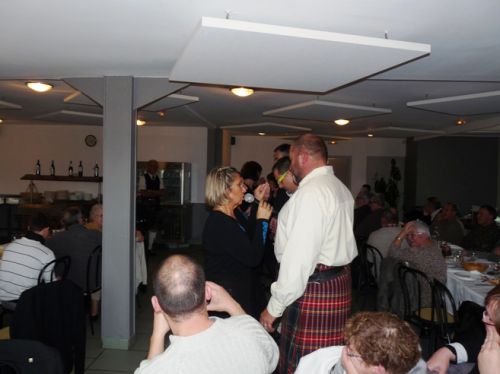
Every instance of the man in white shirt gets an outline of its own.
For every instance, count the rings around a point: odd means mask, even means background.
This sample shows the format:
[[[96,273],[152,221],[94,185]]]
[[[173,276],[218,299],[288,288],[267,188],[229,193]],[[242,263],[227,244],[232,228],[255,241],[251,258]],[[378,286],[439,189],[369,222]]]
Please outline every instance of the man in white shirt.
[[[278,347],[272,338],[255,319],[246,314],[239,304],[221,287],[214,283],[205,281],[205,275],[201,266],[186,256],[175,255],[167,258],[160,267],[154,279],[154,294],[152,301],[154,312],[154,323],[147,360],[142,361],[135,374],[172,373],[197,374],[201,373],[226,374],[265,374],[272,373],[278,362]],[[208,317],[208,311],[217,311],[226,312],[232,317],[225,319]],[[165,351],[165,337],[171,330],[170,344]]]
[[[357,250],[353,233],[353,211],[354,201],[351,193],[334,174],[332,167],[327,165],[327,149],[322,139],[311,134],[306,134],[297,139],[291,147],[291,171],[300,186],[280,212],[274,252],[281,265],[277,281],[271,285],[271,297],[266,309],[262,312],[260,320],[267,331],[274,331],[273,325],[276,319],[282,316],[279,373],[293,373],[301,356],[322,347],[343,344],[343,328],[350,311],[351,297],[351,278],[349,265],[357,254]]]
[[[22,292],[37,285],[40,272],[44,266],[55,259],[54,253],[44,245],[46,239],[49,235],[49,220],[43,213],[36,213],[30,218],[29,229],[28,233],[23,237],[12,242],[5,248],[2,259],[0,262],[0,301],[17,301]],[[50,278],[52,266],[43,273],[43,278],[46,282],[50,282]]]

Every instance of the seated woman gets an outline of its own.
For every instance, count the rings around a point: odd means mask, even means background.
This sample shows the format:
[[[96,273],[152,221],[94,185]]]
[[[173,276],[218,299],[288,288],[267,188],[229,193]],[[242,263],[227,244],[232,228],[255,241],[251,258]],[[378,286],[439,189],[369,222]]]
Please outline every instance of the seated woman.
[[[487,333],[493,337],[495,334],[498,339],[498,334],[495,330],[494,319],[496,312],[500,310],[500,284],[488,292],[485,301],[486,308],[484,310],[482,324],[475,323],[475,319],[481,318],[470,317],[479,313],[473,311],[469,313],[467,318],[461,318],[468,324],[468,328],[461,331],[457,331],[454,342],[439,349],[431,356],[427,363],[428,368],[440,374],[448,373],[450,363],[454,364],[469,363],[476,363],[483,342]],[[470,373],[478,373],[476,366]],[[494,373],[498,373],[498,367],[495,367]],[[481,308],[476,304],[470,302],[478,308]],[[473,306],[467,309],[472,310]]]
[[[265,242],[268,226],[268,220],[272,212],[272,207],[262,200],[269,191],[269,187],[266,183],[256,188],[255,198],[261,202],[252,209],[249,218],[245,217],[238,208],[242,203],[246,189],[243,179],[235,168],[229,167],[214,168],[207,176],[205,193],[206,203],[212,210],[205,224],[203,235],[203,246],[205,254],[205,264],[207,280],[213,281],[224,287],[249,315],[257,317],[262,306],[258,303],[257,286],[258,282],[255,269],[261,262],[264,254]]]
[[[486,310],[483,320],[486,326],[487,332],[485,340],[481,348],[481,350],[478,356],[478,366],[481,374],[495,374],[499,372],[500,368],[500,294],[496,294],[491,300]]]

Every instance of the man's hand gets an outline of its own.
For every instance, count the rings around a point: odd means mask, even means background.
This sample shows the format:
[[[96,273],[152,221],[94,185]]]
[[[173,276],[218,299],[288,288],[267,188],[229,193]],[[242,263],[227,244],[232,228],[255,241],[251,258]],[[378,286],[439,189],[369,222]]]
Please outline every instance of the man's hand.
[[[451,361],[457,360],[455,356],[450,350],[445,347],[442,347],[435,352],[430,358],[427,362],[427,366],[430,371],[434,371],[440,374],[446,374],[448,370]]]
[[[270,333],[275,331],[275,329],[273,326],[274,322],[278,318],[271,315],[266,308],[261,314],[260,317],[260,323],[262,324],[266,331],[270,332]]]
[[[255,198],[259,201],[265,201],[269,198],[270,192],[270,187],[268,183],[267,182],[263,184],[261,184],[255,188],[254,193]]]
[[[235,316],[245,314],[245,311],[241,307],[229,294],[224,288],[210,281],[206,281],[206,296],[208,304],[207,305],[207,310],[210,311],[226,312],[232,316]]]

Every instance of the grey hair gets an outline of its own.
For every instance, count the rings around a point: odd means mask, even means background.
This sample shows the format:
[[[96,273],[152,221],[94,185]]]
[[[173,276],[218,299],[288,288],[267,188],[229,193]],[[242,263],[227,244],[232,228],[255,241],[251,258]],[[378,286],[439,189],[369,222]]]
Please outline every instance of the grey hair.
[[[429,226],[425,223],[419,220],[416,220],[413,226],[414,229],[417,234],[425,234],[429,237],[430,237],[430,233]]]

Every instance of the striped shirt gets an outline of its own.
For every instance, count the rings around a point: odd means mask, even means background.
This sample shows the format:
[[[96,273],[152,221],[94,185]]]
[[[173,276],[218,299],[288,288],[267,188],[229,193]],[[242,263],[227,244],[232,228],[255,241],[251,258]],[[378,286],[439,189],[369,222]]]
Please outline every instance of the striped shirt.
[[[53,252],[38,241],[23,237],[12,242],[5,248],[2,259],[0,261],[0,300],[5,301],[17,300],[20,296],[22,292],[37,285],[38,277],[42,268],[48,263],[55,259]],[[50,282],[51,267],[44,272],[43,278],[46,282]]]

